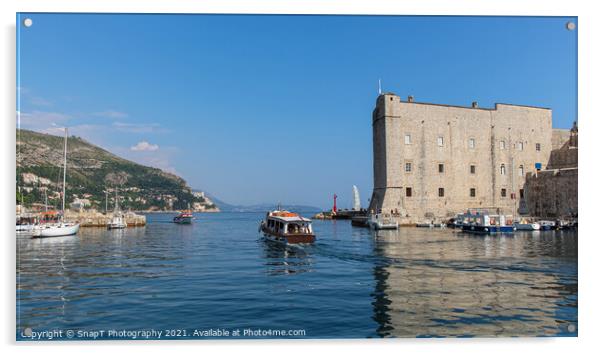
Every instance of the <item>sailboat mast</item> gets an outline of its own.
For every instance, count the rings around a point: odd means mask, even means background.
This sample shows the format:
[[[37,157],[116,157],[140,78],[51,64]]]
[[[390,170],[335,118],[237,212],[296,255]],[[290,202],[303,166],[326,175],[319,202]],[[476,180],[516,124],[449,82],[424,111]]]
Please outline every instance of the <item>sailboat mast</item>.
[[[64,162],[63,177],[63,181],[62,202],[62,210],[64,216],[65,210],[65,203],[66,183],[66,179],[67,159],[67,142],[68,130],[65,126],[64,150]]]

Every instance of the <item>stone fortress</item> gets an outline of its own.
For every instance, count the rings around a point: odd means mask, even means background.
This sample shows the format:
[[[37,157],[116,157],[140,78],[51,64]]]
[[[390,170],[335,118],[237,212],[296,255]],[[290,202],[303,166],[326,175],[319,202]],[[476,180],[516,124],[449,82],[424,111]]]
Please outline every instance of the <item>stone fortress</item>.
[[[393,93],[379,94],[373,114],[374,189],[368,210],[395,215],[403,225],[446,220],[470,208],[485,208],[509,215],[529,214],[529,207],[535,206],[536,193],[529,198],[529,190],[525,189],[526,178],[533,178],[546,169],[554,149],[561,147],[569,136],[569,131],[552,129],[552,113],[551,109],[498,103],[494,108],[482,108],[475,102],[469,107],[415,102],[411,95],[406,101]],[[545,187],[538,186],[539,191],[546,191]],[[576,180],[575,176],[575,206],[576,210]]]

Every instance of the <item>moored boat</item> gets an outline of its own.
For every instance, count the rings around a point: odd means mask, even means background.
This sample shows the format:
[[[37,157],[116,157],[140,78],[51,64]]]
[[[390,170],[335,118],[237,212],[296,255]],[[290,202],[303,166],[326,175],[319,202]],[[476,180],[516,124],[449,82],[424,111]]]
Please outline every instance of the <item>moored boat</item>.
[[[266,240],[287,244],[302,244],[313,243],[315,240],[315,235],[312,228],[311,220],[303,217],[296,213],[284,210],[275,210],[267,213],[265,220],[262,220],[259,227],[259,231],[262,232]]]
[[[117,191],[117,187],[115,190],[115,206],[114,211],[112,217],[108,223],[107,225],[107,229],[123,229],[127,228],[127,223],[123,214],[120,209],[119,204],[119,199]]]
[[[539,223],[529,221],[525,219],[523,219],[518,222],[515,222],[514,225],[515,229],[521,231],[536,231],[540,230],[541,226]]]
[[[486,234],[495,233],[510,233],[514,232],[515,228],[513,224],[511,216],[492,214],[485,210],[469,210],[461,216],[462,222],[462,231],[472,233]]]
[[[194,218],[192,213],[191,212],[187,210],[180,213],[176,216],[173,218],[173,222],[179,224],[191,224],[193,219]]]
[[[541,226],[541,230],[546,230],[544,231],[552,230],[556,228],[556,223],[555,221],[547,220],[540,220],[539,223]]]
[[[376,213],[378,214],[372,214],[368,220],[367,223],[369,227],[375,230],[398,229],[399,225],[397,221],[391,216],[386,214]]]

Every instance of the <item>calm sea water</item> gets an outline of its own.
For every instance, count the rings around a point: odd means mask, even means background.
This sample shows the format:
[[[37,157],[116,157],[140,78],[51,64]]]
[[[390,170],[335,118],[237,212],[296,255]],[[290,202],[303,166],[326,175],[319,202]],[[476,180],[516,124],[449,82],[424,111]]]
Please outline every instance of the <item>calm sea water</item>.
[[[174,214],[150,214],[147,227],[112,230],[82,228],[78,236],[45,239],[17,236],[17,339],[22,340],[24,334],[63,329],[77,339],[96,335],[104,339],[158,338],[156,333],[135,331],[163,331],[160,339],[233,338],[344,338],[454,336],[575,336],[577,332],[577,233],[553,231],[499,236],[473,236],[448,230],[410,228],[374,233],[367,229],[352,228],[348,221],[313,221],[318,240],[313,246],[283,247],[263,241],[256,229],[263,214],[247,213],[221,213],[217,214],[197,214],[194,225],[180,225],[169,223]],[[116,331],[112,337],[95,331]],[[67,339],[65,332],[54,339]]]

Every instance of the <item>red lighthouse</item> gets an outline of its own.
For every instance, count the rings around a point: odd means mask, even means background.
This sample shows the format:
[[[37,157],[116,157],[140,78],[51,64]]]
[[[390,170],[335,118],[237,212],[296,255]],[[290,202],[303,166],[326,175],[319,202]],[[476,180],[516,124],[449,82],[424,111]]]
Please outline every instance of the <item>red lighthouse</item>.
[[[333,208],[332,207],[332,212],[336,214],[337,210],[336,199],[337,201],[337,196],[335,193],[333,197],[334,201]]]

